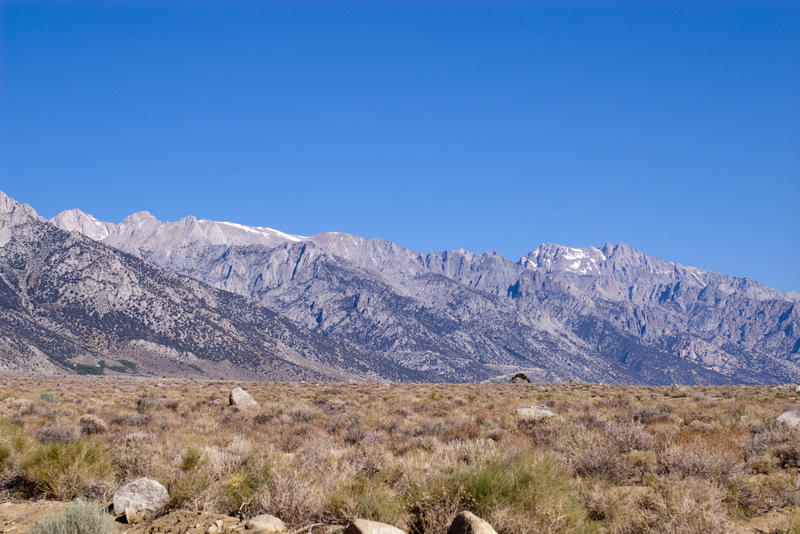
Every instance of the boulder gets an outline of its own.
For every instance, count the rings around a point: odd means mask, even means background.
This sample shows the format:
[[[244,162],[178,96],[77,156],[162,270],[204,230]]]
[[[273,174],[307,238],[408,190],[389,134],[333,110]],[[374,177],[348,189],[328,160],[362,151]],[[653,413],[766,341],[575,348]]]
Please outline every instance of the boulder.
[[[241,410],[258,407],[258,403],[254,400],[252,396],[240,387],[236,387],[230,392],[229,399],[229,405],[237,408]]]
[[[405,534],[405,532],[393,526],[382,523],[360,519],[356,519],[350,523],[344,531],[343,534]]]
[[[800,426],[800,407],[782,413],[777,419],[777,422],[785,424],[790,427],[796,427]]]
[[[142,521],[142,517],[140,513],[138,513],[135,509],[131,508],[126,508],[124,511],[125,522],[128,524],[134,524],[138,523]]]
[[[536,422],[543,421],[556,416],[556,413],[546,406],[534,406],[530,407],[518,408],[516,412],[520,419],[529,422]]]
[[[456,516],[446,534],[497,534],[491,525],[479,517],[468,511],[463,511]]]
[[[263,514],[249,519],[246,523],[246,529],[250,530],[254,530],[261,533],[282,533],[287,531],[285,524],[282,520],[274,516],[267,514]]]
[[[113,509],[115,515],[128,514],[127,510],[129,509],[139,515],[146,517],[160,510],[169,501],[169,494],[165,487],[157,481],[146,478],[140,478],[135,481],[121,487],[113,496]]]

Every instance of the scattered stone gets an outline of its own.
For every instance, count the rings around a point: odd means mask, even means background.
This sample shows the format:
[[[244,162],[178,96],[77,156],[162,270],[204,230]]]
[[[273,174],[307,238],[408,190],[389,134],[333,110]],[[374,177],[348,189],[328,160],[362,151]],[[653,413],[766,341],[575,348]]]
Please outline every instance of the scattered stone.
[[[790,427],[796,427],[800,426],[800,407],[787,411],[783,413],[777,418],[777,422],[785,424]]]
[[[252,396],[240,387],[236,387],[230,392],[229,399],[229,405],[237,408],[241,410],[258,407],[258,403],[254,400]]]
[[[510,382],[513,383],[531,383],[531,381],[527,376],[525,373],[519,372],[521,373],[517,373],[511,378]]]
[[[249,519],[246,523],[246,529],[251,530],[255,530],[258,532],[266,534],[269,533],[282,533],[287,531],[285,524],[282,520],[274,516],[267,514],[263,514]]]
[[[80,417],[79,421],[82,433],[85,434],[93,434],[102,433],[106,431],[108,427],[106,423],[102,419],[95,415],[91,414],[86,414]]]
[[[468,511],[463,511],[456,516],[448,530],[447,534],[498,534],[489,523]]]
[[[125,520],[127,524],[134,524],[138,523],[142,521],[142,515],[137,512],[134,508],[125,508],[124,512]]]
[[[122,487],[114,494],[113,501],[113,509],[115,515],[120,515],[126,513],[126,509],[131,509],[145,517],[158,511],[168,502],[169,498],[168,492],[164,486],[157,481],[146,478],[140,478],[135,481],[128,484]]]
[[[794,387],[794,391],[798,393],[800,393],[800,385],[798,385]]]
[[[536,422],[543,421],[556,416],[556,413],[546,406],[534,406],[530,407],[518,408],[516,412],[521,419],[528,422]]]
[[[348,525],[342,534],[405,534],[405,532],[393,526],[382,523],[360,519],[356,519]]]

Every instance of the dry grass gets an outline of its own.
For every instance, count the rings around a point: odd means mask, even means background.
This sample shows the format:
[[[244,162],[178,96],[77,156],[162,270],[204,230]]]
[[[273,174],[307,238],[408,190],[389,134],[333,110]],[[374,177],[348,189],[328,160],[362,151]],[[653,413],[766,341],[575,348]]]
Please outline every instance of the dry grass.
[[[119,485],[141,476],[156,478],[170,489],[170,507],[246,516],[265,512],[279,516],[292,528],[316,522],[339,523],[356,516],[392,523],[416,534],[443,533],[458,510],[470,509],[491,522],[500,534],[609,532],[614,533],[704,533],[745,531],[749,521],[776,516],[771,532],[796,532],[800,513],[800,433],[773,423],[779,412],[800,405],[800,396],[787,387],[628,387],[579,384],[343,384],[259,383],[241,384],[260,404],[260,408],[240,413],[226,406],[232,382],[85,379],[66,380],[0,379],[0,499],[85,498],[106,501]],[[545,404],[559,415],[540,422],[519,422],[515,408]]]

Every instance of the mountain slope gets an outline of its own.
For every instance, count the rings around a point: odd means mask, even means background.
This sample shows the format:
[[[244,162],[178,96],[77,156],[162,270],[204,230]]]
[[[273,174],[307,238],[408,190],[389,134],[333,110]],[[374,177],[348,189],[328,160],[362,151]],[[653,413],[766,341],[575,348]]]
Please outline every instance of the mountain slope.
[[[13,374],[58,374],[68,372],[98,372],[105,363],[109,371],[129,372],[134,366],[140,372],[197,376],[287,379],[365,378],[383,376],[401,379],[414,379],[416,374],[343,341],[320,336],[242,297],[213,288],[77,234],[66,232],[38,217],[33,210],[0,193],[0,371]]]
[[[495,254],[475,254],[462,250],[424,254],[384,241],[334,232],[305,238],[272,231],[266,240],[255,229],[236,239],[210,234],[209,228],[227,229],[231,224],[186,218],[174,223],[162,223],[149,216],[130,217],[111,227],[103,241],[170,269],[247,297],[333,339],[345,338],[437,380],[482,379],[526,369],[544,378],[655,383],[707,383],[795,381],[800,377],[800,320],[794,298],[757,283],[652,258],[623,244],[577,249],[545,243],[515,263]],[[55,219],[56,223],[75,232],[92,225]]]

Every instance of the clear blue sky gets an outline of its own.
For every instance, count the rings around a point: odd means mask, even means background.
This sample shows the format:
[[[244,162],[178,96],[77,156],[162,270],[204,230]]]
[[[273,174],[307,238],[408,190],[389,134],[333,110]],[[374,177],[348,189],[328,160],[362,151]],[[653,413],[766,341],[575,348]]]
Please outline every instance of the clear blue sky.
[[[800,290],[800,2],[387,2],[186,2],[1,1],[0,8],[0,188],[48,217],[73,206],[113,222],[144,208],[166,221],[189,215],[274,227],[301,235],[333,230],[386,238],[421,251],[465,248],[475,251],[496,251],[514,260],[543,241],[582,246],[623,241],[654,256],[762,281],[782,290]]]

